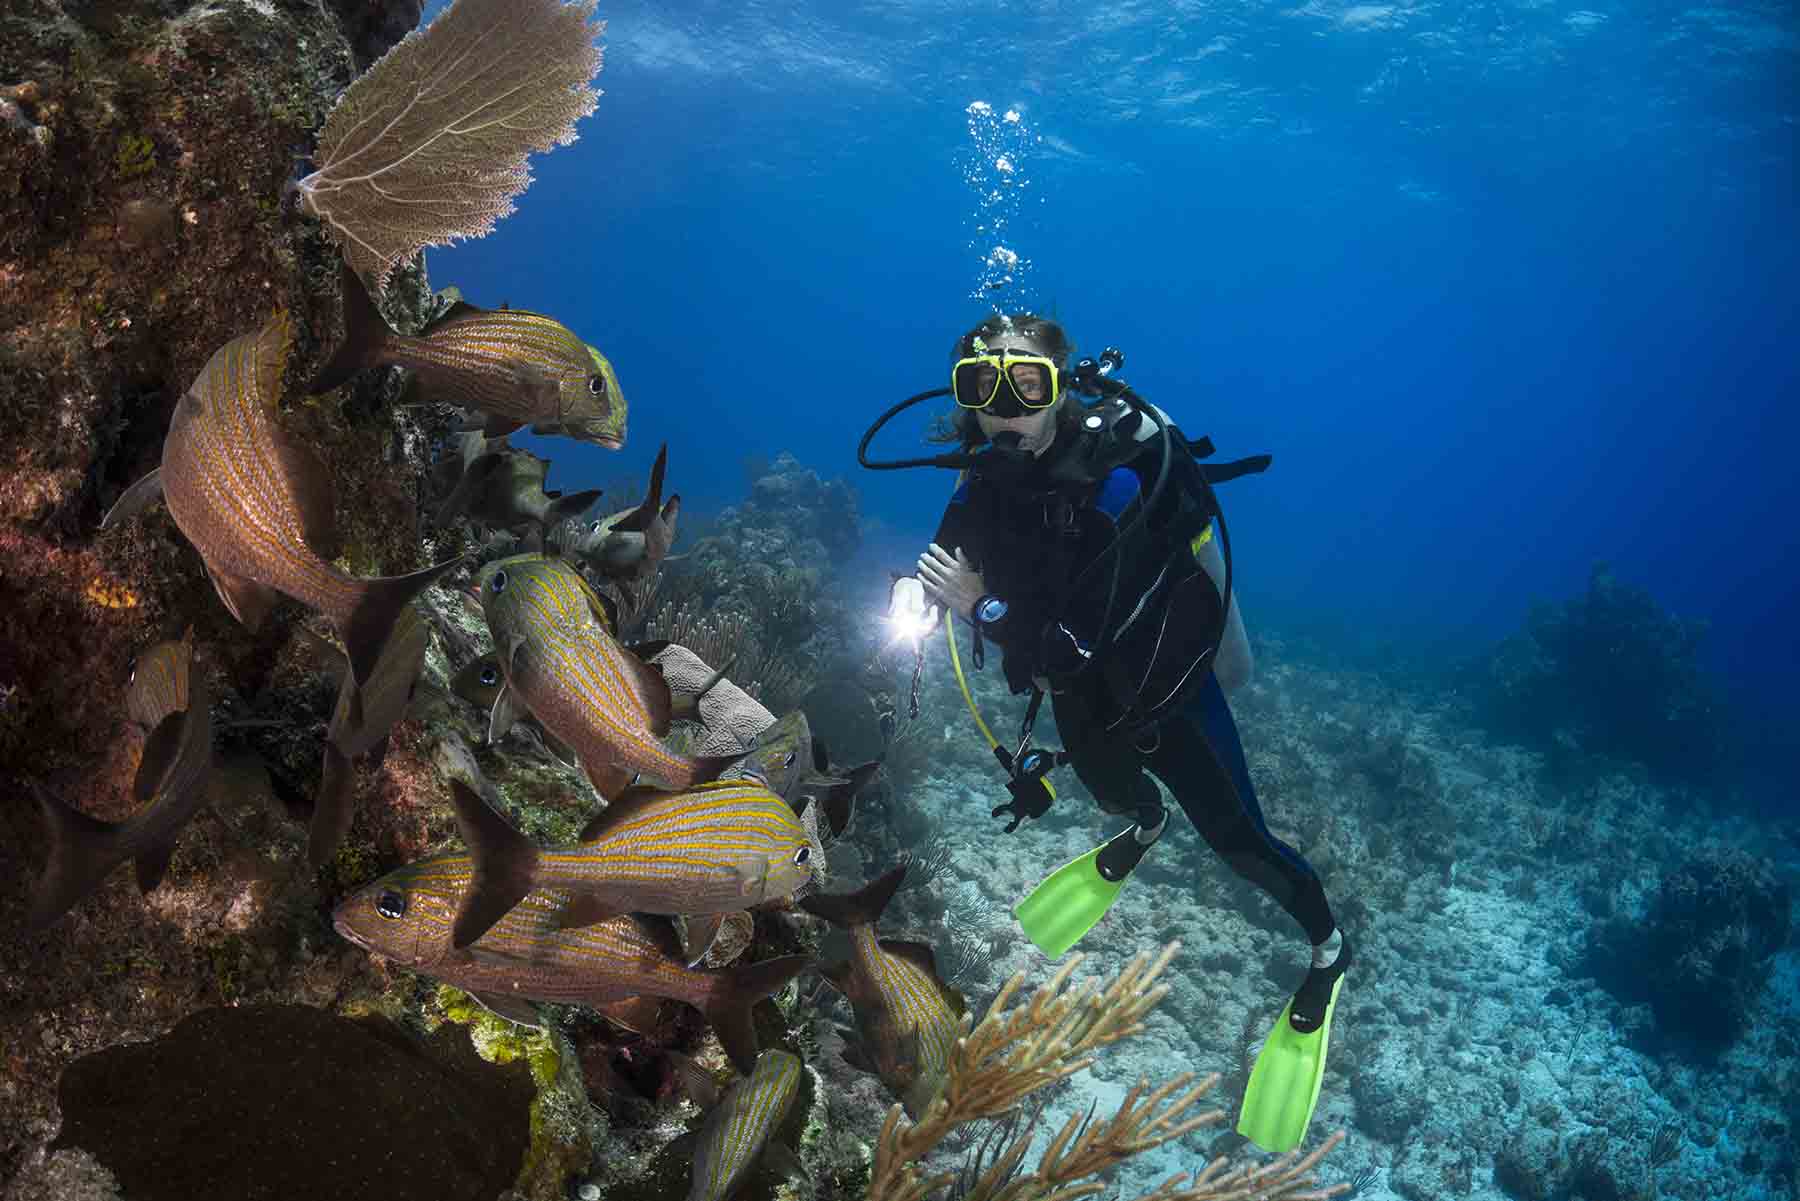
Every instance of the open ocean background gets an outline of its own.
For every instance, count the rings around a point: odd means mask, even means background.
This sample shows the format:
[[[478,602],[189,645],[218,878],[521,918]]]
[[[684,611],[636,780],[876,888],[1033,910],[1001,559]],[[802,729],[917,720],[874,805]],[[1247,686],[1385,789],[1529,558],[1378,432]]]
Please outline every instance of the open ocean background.
[[[551,486],[586,487],[645,470],[661,441],[671,441],[671,483],[698,514],[741,496],[748,469],[783,450],[862,491],[870,570],[907,565],[934,527],[949,480],[927,471],[874,476],[855,467],[856,438],[886,404],[945,381],[952,339],[996,305],[1055,312],[1087,354],[1120,345],[1132,384],[1229,456],[1271,451],[1272,471],[1224,490],[1247,611],[1359,662],[1429,671],[1479,653],[1519,626],[1531,602],[1579,596],[1597,560],[1678,615],[1712,622],[1706,652],[1766,773],[1749,800],[1793,810],[1800,527],[1793,449],[1800,434],[1800,20],[1788,4],[1299,4],[1161,3],[606,4],[604,95],[573,146],[537,159],[528,201],[489,238],[430,254],[433,285],[556,314],[612,357],[632,407],[631,442],[620,456],[561,440],[520,440],[555,461]],[[907,454],[921,425],[890,428],[880,453]],[[1021,256],[1009,274],[988,256],[999,245]]]

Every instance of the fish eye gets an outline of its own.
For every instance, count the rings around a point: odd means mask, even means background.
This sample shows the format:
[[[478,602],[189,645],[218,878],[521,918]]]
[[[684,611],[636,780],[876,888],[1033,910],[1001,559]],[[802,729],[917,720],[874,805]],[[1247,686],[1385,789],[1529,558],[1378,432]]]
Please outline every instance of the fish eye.
[[[491,580],[490,585],[491,591],[496,594],[502,592],[505,588],[507,584],[507,573],[502,570],[495,573]]]
[[[599,533],[603,525],[603,520],[597,519],[591,523],[590,530],[592,533]]]
[[[810,857],[810,848],[804,846],[797,849],[794,856],[794,862],[796,866],[804,866],[808,861]]]
[[[375,907],[378,914],[387,920],[398,920],[404,917],[406,909],[406,900],[403,894],[392,890],[388,890],[383,892],[377,900]]]
[[[499,681],[499,674],[497,668],[491,665],[484,668],[480,674],[480,682],[485,686],[493,686]]]
[[[595,374],[589,377],[588,386],[591,395],[598,397],[606,396],[607,386],[604,376],[600,374]]]

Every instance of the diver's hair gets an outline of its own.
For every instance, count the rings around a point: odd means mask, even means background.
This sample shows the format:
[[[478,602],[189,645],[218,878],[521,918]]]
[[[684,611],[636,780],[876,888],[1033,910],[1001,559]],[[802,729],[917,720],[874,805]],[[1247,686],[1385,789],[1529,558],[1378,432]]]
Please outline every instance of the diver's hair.
[[[1075,346],[1059,322],[1028,312],[1014,314],[995,313],[957,338],[951,356],[952,363],[971,354],[977,338],[1009,336],[1026,340],[1061,368],[1066,370]],[[935,418],[927,437],[930,442],[959,444],[965,450],[987,442],[974,410],[955,407]],[[1073,390],[1063,390],[1058,400],[1055,416],[1058,425],[1066,427],[1075,423],[1081,406]]]

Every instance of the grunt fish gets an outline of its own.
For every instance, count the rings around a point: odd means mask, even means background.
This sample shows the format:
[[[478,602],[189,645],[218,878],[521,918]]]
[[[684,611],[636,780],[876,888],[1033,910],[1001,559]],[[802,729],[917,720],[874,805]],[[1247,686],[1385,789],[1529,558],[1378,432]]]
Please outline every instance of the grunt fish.
[[[771,1048],[758,1055],[753,1070],[729,1086],[715,1102],[707,1093],[717,1094],[716,1085],[690,1062],[677,1064],[688,1090],[698,1103],[712,1106],[699,1131],[693,1155],[693,1174],[687,1201],[728,1201],[761,1158],[788,1174],[799,1174],[799,1165],[791,1149],[770,1140],[785,1121],[797,1095],[802,1071],[801,1061],[791,1053]]]
[[[127,489],[104,518],[102,529],[139,511],[160,493],[176,524],[201,555],[216,590],[234,617],[251,630],[257,629],[280,593],[328,616],[342,637],[358,689],[367,685],[395,621],[414,596],[463,562],[460,558],[399,577],[356,578],[335,569],[323,553],[335,540],[331,480],[314,450],[288,438],[277,424],[275,410],[291,340],[289,320],[282,312],[255,334],[232,339],[215,353],[178,404],[163,445],[161,465]]]
[[[346,265],[343,270],[344,340],[307,389],[315,394],[341,386],[362,369],[384,365],[400,365],[416,373],[422,393],[429,399],[481,410],[487,416],[482,430],[489,436],[505,435],[527,424],[538,434],[561,434],[617,450],[626,438],[627,406],[611,363],[554,318],[517,309],[484,310],[460,300],[415,338],[397,334],[378,313],[360,279]]]
[[[680,504],[678,493],[663,504],[661,497],[667,450],[665,443],[655,461],[646,498],[639,505],[595,521],[577,535],[566,550],[609,578],[629,582],[652,576],[673,545]]]
[[[132,818],[116,823],[92,818],[33,788],[49,832],[50,851],[42,878],[34,893],[26,927],[34,931],[46,928],[99,886],[118,864],[133,859],[141,893],[153,891],[161,881],[182,828],[207,800],[207,780],[213,764],[209,698],[203,674],[194,668],[191,626],[182,640],[157,643],[136,658],[127,695],[127,714],[147,732],[132,788],[134,799],[147,802]]]
[[[840,1032],[847,1038],[843,1058],[852,1066],[876,1075],[916,1121],[935,1097],[946,1079],[950,1053],[961,1032],[961,1019],[966,1007],[963,998],[939,978],[931,948],[919,942],[878,939],[875,923],[903,880],[906,867],[895,868],[857,893],[843,896],[816,895],[800,899],[799,907],[849,931],[853,949],[849,962],[821,970],[826,979],[850,1000],[858,1030]]]
[[[490,713],[505,683],[496,655],[490,653],[481,656],[467,664],[452,677],[449,687],[453,694],[472,704],[484,714]],[[524,715],[517,721],[526,722],[537,729],[550,753],[566,763],[573,763],[576,757],[572,751],[547,731],[532,717]]]
[[[348,831],[352,816],[352,763],[358,756],[373,751],[377,770],[385,757],[388,735],[403,717],[415,693],[430,639],[429,627],[410,603],[401,612],[369,682],[359,691],[363,701],[359,716],[354,703],[358,692],[347,672],[342,673],[342,683],[325,741],[321,782],[311,817],[309,840],[309,861],[316,867],[325,864]],[[327,643],[320,651],[327,658],[343,659],[341,653]]]
[[[807,835],[787,803],[753,781],[722,781],[672,793],[639,786],[619,795],[583,829],[579,846],[564,850],[541,849],[511,825],[463,781],[451,781],[459,827],[477,868],[455,924],[453,945],[459,949],[476,941],[531,891],[545,887],[568,891],[576,896],[559,916],[571,926],[601,921],[625,912],[672,915],[721,914],[785,899],[810,881],[812,851]]]
[[[674,754],[661,744],[677,711],[662,672],[620,646],[611,633],[615,628],[599,593],[574,567],[559,559],[528,553],[484,565],[476,582],[505,683],[491,713],[489,740],[498,741],[525,710],[577,753],[586,773],[604,798],[616,796],[631,784],[634,773],[649,775],[679,789],[713,778],[734,760],[731,756],[690,757]]]
[[[809,722],[803,710],[795,709],[758,734],[755,744],[722,775],[734,777],[753,777],[761,780],[771,791],[792,801],[791,794],[802,778],[813,769],[813,742]]]
[[[569,930],[560,920],[572,894],[548,889],[532,892],[468,949],[451,948],[452,923],[475,876],[474,858],[466,854],[446,854],[411,863],[364,887],[341,903],[333,916],[338,933],[358,946],[463,989],[496,1012],[512,1020],[543,1025],[528,1003],[534,1001],[604,1006],[633,997],[658,997],[684,1002],[701,1010],[715,1029],[728,1056],[741,1072],[752,1072],[758,1048],[750,1011],[757,1001],[781,988],[809,962],[802,956],[788,956],[718,971],[695,971],[682,963],[666,923],[629,915]]]
[[[534,523],[540,533],[571,517],[579,517],[601,497],[601,489],[587,490],[569,495],[544,489],[550,462],[521,449],[503,445],[483,451],[468,464],[457,483],[438,511],[437,521],[441,526],[460,513],[488,525],[508,529]]]

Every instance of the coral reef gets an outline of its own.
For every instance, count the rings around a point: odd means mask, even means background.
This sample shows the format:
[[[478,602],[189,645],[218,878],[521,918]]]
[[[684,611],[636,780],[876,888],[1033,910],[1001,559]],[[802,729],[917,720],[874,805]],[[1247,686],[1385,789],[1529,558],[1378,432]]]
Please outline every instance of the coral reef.
[[[1589,952],[1596,976],[1625,1003],[1649,1002],[1660,1038],[1713,1053],[1740,1037],[1750,1022],[1767,979],[1770,958],[1790,943],[1794,894],[1766,858],[1735,849],[1715,846],[1702,851],[1661,876],[1642,911],[1607,922],[1595,930]]]
[[[1477,701],[1487,720],[1542,747],[1640,762],[1671,782],[1715,785],[1728,756],[1720,701],[1699,657],[1707,625],[1665,612],[1644,588],[1618,580],[1604,563],[1593,566],[1586,593],[1557,604],[1534,604],[1521,631],[1501,644],[1474,672]]]

